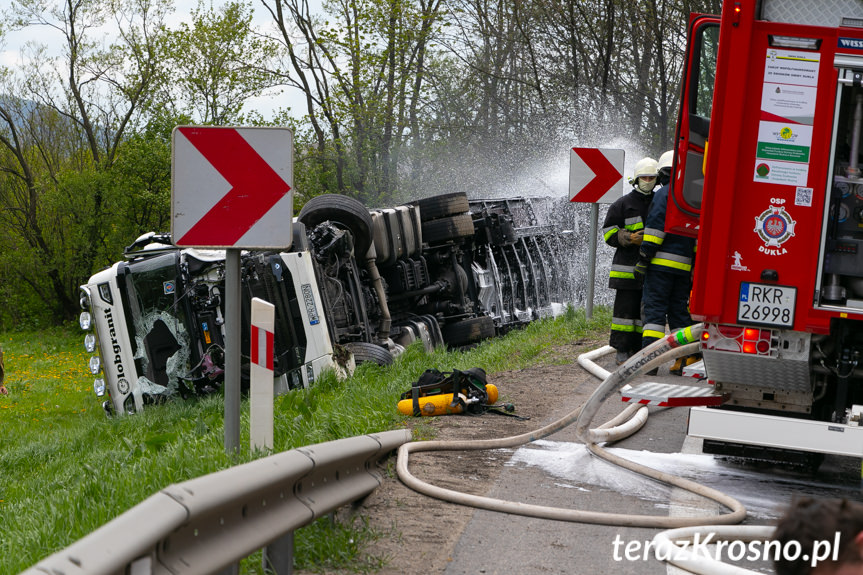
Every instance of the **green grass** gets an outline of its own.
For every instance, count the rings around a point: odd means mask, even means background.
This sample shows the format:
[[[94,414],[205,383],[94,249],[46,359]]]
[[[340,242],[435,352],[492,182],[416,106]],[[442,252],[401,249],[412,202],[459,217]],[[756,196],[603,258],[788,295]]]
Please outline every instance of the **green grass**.
[[[224,452],[223,399],[219,396],[187,401],[175,400],[130,417],[107,418],[92,390],[82,333],[75,328],[1,333],[9,394],[0,399],[0,573],[17,573],[72,543],[168,485],[217,471],[237,463]],[[312,389],[291,392],[275,399],[274,447],[276,452],[330,440],[404,427],[407,419],[395,407],[400,395],[427,368],[447,370],[483,367],[489,374],[555,360],[543,353],[553,346],[607,333],[610,313],[601,307],[589,323],[581,311],[570,310],[559,318],[537,322],[465,352],[425,351],[412,345],[389,369],[364,363],[348,381],[338,381],[332,374],[321,378]],[[363,553],[363,544],[388,534],[376,533],[361,521],[347,526],[324,520],[296,532],[296,563],[298,569],[322,570],[347,566],[356,571],[373,572],[384,560]],[[241,447],[248,445],[248,404],[243,401]],[[259,561],[244,561],[243,572],[256,573]],[[239,458],[240,464],[255,457],[245,447]]]

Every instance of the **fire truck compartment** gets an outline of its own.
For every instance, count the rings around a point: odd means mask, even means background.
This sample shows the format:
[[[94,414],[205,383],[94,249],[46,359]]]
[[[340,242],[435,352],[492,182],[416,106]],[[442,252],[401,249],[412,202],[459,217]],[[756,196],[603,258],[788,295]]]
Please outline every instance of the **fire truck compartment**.
[[[694,437],[717,441],[838,455],[857,457],[863,456],[863,427],[834,423],[702,407],[694,407],[690,409],[688,434]]]

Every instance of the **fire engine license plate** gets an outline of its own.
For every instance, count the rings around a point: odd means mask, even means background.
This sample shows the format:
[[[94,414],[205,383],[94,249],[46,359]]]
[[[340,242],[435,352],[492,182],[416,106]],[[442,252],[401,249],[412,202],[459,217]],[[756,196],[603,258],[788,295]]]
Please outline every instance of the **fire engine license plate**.
[[[738,312],[738,322],[743,323],[787,327],[793,327],[796,298],[796,288],[792,287],[760,284],[742,282],[740,290]]]

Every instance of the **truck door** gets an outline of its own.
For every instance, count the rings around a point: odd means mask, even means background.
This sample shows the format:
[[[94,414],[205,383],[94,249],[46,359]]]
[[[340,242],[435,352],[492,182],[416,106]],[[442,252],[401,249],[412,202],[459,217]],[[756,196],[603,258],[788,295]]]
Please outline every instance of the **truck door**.
[[[682,235],[697,237],[702,194],[704,183],[704,169],[713,100],[715,74],[719,35],[719,16],[693,14],[690,20],[689,39],[681,87],[681,97],[675,144],[675,154],[666,221],[666,231]]]

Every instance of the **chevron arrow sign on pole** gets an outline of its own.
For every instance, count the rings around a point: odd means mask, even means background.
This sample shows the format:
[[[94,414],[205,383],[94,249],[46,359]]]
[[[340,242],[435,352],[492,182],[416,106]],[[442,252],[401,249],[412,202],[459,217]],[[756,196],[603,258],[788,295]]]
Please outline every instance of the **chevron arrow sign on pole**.
[[[573,148],[570,157],[570,182],[569,191],[572,202],[599,203],[612,203],[622,195],[622,187],[619,185],[623,177],[625,151],[618,149]]]
[[[293,170],[293,136],[291,130],[284,128],[253,128],[181,126],[174,129],[172,143],[172,237],[175,244],[184,247],[200,247],[254,249],[280,249],[290,247],[293,210],[292,174]]]

